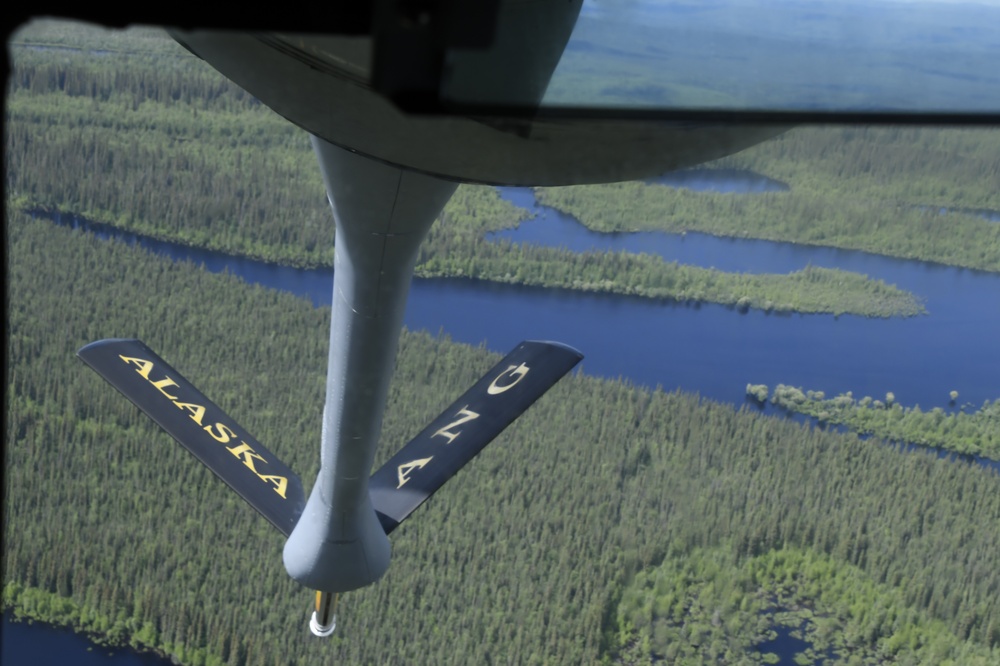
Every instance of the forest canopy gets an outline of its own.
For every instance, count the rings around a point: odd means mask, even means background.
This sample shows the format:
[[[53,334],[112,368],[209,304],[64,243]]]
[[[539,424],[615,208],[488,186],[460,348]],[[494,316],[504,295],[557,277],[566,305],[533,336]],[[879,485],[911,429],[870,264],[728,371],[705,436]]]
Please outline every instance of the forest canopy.
[[[175,44],[173,50],[144,31],[137,34],[130,50],[120,34],[115,49],[98,57],[57,44],[93,44],[97,38],[85,29],[74,39],[74,32],[46,22],[23,32],[15,42],[8,100],[7,187],[16,209],[40,211],[60,211],[161,240],[288,265],[308,267],[333,265],[333,237],[328,206],[306,135]],[[678,264],[653,255],[600,252],[583,253],[489,240],[487,234],[523,223],[528,213],[501,199],[494,188],[464,184],[446,207],[420,252],[417,276],[474,278],[510,283],[696,303],[713,302],[736,308],[783,312],[853,314],[878,317],[924,314],[919,297],[884,282],[846,271],[808,269],[786,274],[735,273]],[[633,203],[620,208],[625,213],[647,215]],[[650,211],[647,223],[653,224],[660,212]],[[593,225],[593,215],[581,215],[581,221]],[[585,196],[592,188],[573,188]]]
[[[166,435],[73,356],[78,347],[104,337],[138,337],[155,349],[309,482],[316,474],[330,311],[301,299],[31,217],[23,208],[65,209],[154,236],[297,265],[319,265],[331,260],[328,213],[313,160],[302,137],[249,97],[155,34],[115,41],[107,58],[79,58],[80,34],[48,25],[44,50],[19,52],[9,99],[6,239],[8,292],[3,603],[18,615],[69,625],[112,644],[152,649],[185,664],[444,663],[761,663],[775,660],[765,646],[779,629],[799,632],[813,645],[802,661],[831,655],[850,664],[1000,664],[1000,474],[962,460],[950,460],[701,399],[578,374],[568,376],[393,535],[393,567],[380,583],[345,597],[337,636],[318,642],[305,627],[311,599],[282,569],[280,536]],[[931,145],[945,164],[965,153],[989,177],[997,173],[974,132],[888,130],[829,136],[804,132],[727,165],[758,168],[806,193],[787,206],[823,207],[832,187],[876,198],[851,164],[868,150],[872,175],[885,178],[923,169],[916,161],[898,160],[892,175],[872,146]],[[498,359],[498,355],[423,333],[403,332],[376,464],[380,464]],[[485,242],[485,232],[517,223],[523,216],[485,188],[462,188],[421,258],[425,271],[458,274],[450,260],[526,264],[534,252]],[[909,190],[890,177],[892,196],[878,205],[953,205],[951,189],[916,178]],[[832,150],[844,141],[843,173],[818,172],[814,149]],[[997,209],[996,192],[974,179],[965,184],[968,204]],[[633,190],[657,200],[653,185],[633,184],[606,191],[608,199]],[[689,210],[736,205],[711,195]],[[991,269],[993,238],[984,232],[980,251]],[[646,261],[625,255],[614,270]],[[810,270],[800,280],[822,281],[822,271]]]
[[[912,453],[675,393],[666,393],[584,376],[568,376],[393,536],[394,562],[384,581],[344,598],[340,634],[330,642],[317,642],[303,626],[309,599],[281,568],[281,537],[130,404],[74,358],[74,349],[103,336],[135,336],[147,342],[308,480],[316,472],[328,309],[275,292],[12,212],[8,215],[9,313],[4,603],[27,615],[72,625],[115,642],[157,649],[187,664],[314,663],[331,655],[348,662],[486,663],[500,654],[514,663],[613,663],[648,647],[650,657],[660,651],[658,637],[681,631],[698,654],[731,655],[730,663],[751,663],[768,628],[745,613],[779,592],[816,613],[803,630],[827,636],[823,644],[863,660],[894,658],[922,663],[992,664],[1000,657],[999,532],[985,528],[1000,521],[1000,476],[978,466]],[[497,360],[497,355],[420,334],[404,334],[387,412],[379,463]],[[633,596],[658,566],[688,619],[668,626],[629,608],[661,607]],[[767,576],[746,577],[760,557],[788,548],[799,554]],[[823,627],[844,627],[846,643],[831,642]],[[719,607],[706,604],[704,584],[728,601]],[[795,562],[817,562],[821,569],[803,579]],[[711,631],[716,608],[729,631]],[[702,548],[724,564],[707,568]],[[699,572],[694,579],[676,566],[684,561]]]

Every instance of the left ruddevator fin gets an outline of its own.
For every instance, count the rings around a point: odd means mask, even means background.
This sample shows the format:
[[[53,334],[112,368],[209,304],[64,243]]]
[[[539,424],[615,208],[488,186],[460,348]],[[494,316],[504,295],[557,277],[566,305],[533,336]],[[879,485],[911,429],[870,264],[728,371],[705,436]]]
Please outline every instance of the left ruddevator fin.
[[[372,475],[369,484],[370,495],[378,517],[387,534],[393,530],[583,358],[581,353],[561,343],[528,341],[522,343],[496,365],[470,389]]]
[[[76,353],[81,359],[150,417],[286,536],[290,535],[305,505],[305,497],[301,481],[296,474],[237,423],[141,341],[132,339],[107,339],[88,344]]]

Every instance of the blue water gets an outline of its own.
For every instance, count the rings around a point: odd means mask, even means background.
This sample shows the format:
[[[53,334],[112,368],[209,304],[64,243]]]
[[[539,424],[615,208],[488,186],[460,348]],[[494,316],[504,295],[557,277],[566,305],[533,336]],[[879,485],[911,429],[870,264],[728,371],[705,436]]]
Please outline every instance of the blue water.
[[[946,215],[950,213],[960,213],[980,217],[990,222],[1000,222],[1000,211],[988,209],[968,208],[952,208],[952,209],[941,207],[936,209],[926,206],[919,206],[919,210],[934,210],[941,215]]]
[[[609,331],[628,348],[621,351],[609,336],[599,336],[612,349],[599,351],[599,359],[585,346],[589,371],[615,376],[605,368],[604,351],[615,354],[617,371],[641,383],[679,386],[727,402],[738,402],[745,383],[791,384],[835,394],[851,390],[856,395],[880,398],[892,390],[900,403],[949,409],[948,384],[960,392],[959,404],[979,405],[985,400],[1000,397],[1000,275],[915,261],[893,259],[866,253],[775,242],[721,238],[700,234],[677,235],[658,233],[605,234],[589,231],[573,218],[550,208],[536,206],[532,190],[503,188],[502,197],[535,213],[535,218],[497,236],[520,242],[563,246],[575,251],[603,249],[653,253],[671,261],[735,272],[791,272],[813,265],[859,272],[913,292],[925,302],[929,315],[905,319],[868,319],[850,316],[743,314],[713,304],[698,307],[614,298],[618,306],[605,305],[604,299],[594,297],[593,321],[613,316],[601,325],[601,333]],[[572,298],[561,293],[559,301]]]
[[[625,236],[637,237],[644,249],[674,260],[731,271],[788,272],[812,265],[844,268],[895,284],[922,297],[930,314],[911,318],[874,319],[852,316],[769,314],[754,310],[744,313],[715,304],[689,305],[618,296],[579,293],[465,280],[414,280],[405,318],[407,328],[448,333],[454,340],[506,352],[524,338],[561,340],[585,352],[584,370],[592,375],[627,378],[638,384],[688,390],[724,402],[743,404],[746,383],[788,384],[826,392],[829,397],[846,391],[881,399],[891,390],[900,404],[951,410],[1000,398],[1000,275],[849,251],[782,243],[718,238],[697,234],[670,238],[666,247],[657,246],[657,234],[614,234],[610,244]],[[295,269],[119,234],[152,250],[200,264],[213,271],[227,270],[253,283],[289,291],[322,306],[331,304],[332,269]],[[520,241],[536,225],[558,224],[569,247],[600,241],[602,237],[554,210],[535,207],[537,219],[522,224],[513,237]],[[504,190],[503,196],[519,204],[531,204],[531,190]],[[951,405],[948,392],[959,391],[957,405]]]
[[[778,657],[777,666],[796,666],[795,657],[813,646],[803,639],[792,636],[793,628],[777,624],[773,628],[776,634],[775,638],[761,643],[754,647],[760,654],[773,653]],[[813,663],[823,666],[832,655],[829,654]]]
[[[556,211],[536,206],[532,191],[504,189],[501,196],[532,210],[537,218],[504,235],[520,242],[542,242],[551,237],[574,249],[607,248],[655,252],[667,259],[730,271],[787,272],[812,264],[862,272],[912,291],[925,300],[929,316],[887,320],[845,316],[745,313],[715,305],[685,305],[625,297],[576,293],[465,280],[414,280],[405,319],[407,328],[448,333],[454,340],[506,351],[525,338],[561,340],[585,352],[584,367],[587,374],[626,378],[638,384],[683,389],[732,404],[744,404],[746,383],[792,384],[833,394],[846,391],[880,398],[892,390],[901,404],[950,409],[948,391],[959,390],[958,405],[1000,398],[1000,275],[861,253],[762,241],[723,239],[690,233],[683,237],[660,234],[596,234]],[[122,234],[98,225],[66,220],[106,237],[119,238],[179,260],[190,260],[215,272],[227,270],[247,281],[290,292],[323,306],[331,303],[332,269],[295,269]],[[52,663],[107,664],[106,649],[95,647],[88,653],[86,639],[45,625],[12,623],[4,615],[2,664]],[[160,665],[166,661],[122,651],[116,653],[115,666]],[[48,647],[56,647],[59,657],[46,658]]]
[[[488,234],[488,238],[552,247],[561,247],[575,252],[598,251],[623,251],[658,255],[669,261],[732,272],[767,273],[786,273],[799,270],[810,265],[861,272],[903,287],[903,281],[914,282],[911,278],[918,266],[933,267],[938,265],[924,262],[894,259],[858,251],[759,240],[722,237],[693,232],[674,234],[659,232],[600,232],[590,230],[572,216],[552,208],[538,204],[533,191],[527,188],[499,188],[501,198],[517,206],[535,212],[535,217],[523,222],[516,228]],[[934,276],[917,286],[922,287],[938,279]],[[1000,296],[995,299],[1000,306]]]
[[[0,636],[0,663],[4,666],[47,666],[51,664],[69,664],[76,666],[161,666],[172,663],[168,660],[148,654],[139,654],[130,650],[97,646],[86,638],[69,630],[42,623],[15,622],[11,613],[5,611]]]

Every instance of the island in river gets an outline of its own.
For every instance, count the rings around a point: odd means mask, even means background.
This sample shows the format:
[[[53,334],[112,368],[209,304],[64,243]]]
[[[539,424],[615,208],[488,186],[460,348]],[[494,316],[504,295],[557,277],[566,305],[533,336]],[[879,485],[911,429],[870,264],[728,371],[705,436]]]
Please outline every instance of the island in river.
[[[918,405],[907,407],[896,402],[894,393],[888,392],[883,400],[865,396],[856,400],[850,392],[827,399],[824,392],[777,384],[770,399],[772,403],[790,412],[812,416],[820,422],[846,426],[851,431],[884,439],[937,448],[969,456],[984,456],[993,460],[1000,460],[1000,400],[986,402],[978,409],[964,410],[948,414],[939,406],[923,412]],[[747,393],[760,402],[767,400],[768,388],[764,385],[747,384]],[[951,391],[953,404],[958,396],[958,391]]]
[[[13,213],[9,225],[11,390],[8,397],[7,521],[5,599],[26,613],[103,635],[111,642],[154,648],[190,664],[308,662],[334,654],[346,661],[386,660],[479,661],[502,650],[516,661],[597,662],[625,655],[680,630],[697,654],[751,655],[769,631],[751,618],[777,597],[785,608],[811,608],[817,633],[835,628],[844,643],[819,643],[865,659],[889,649],[925,662],[940,653],[970,664],[996,661],[1000,605],[990,589],[1000,583],[1000,533],[991,526],[1000,514],[1000,479],[995,471],[908,453],[675,392],[667,393],[582,375],[569,377],[451,483],[445,498],[428,504],[394,541],[394,564],[384,582],[349,596],[339,638],[320,644],[301,626],[302,594],[281,569],[279,536],[119,396],[79,366],[71,351],[100,334],[137,335],[161,350],[259,438],[306,475],[313,471],[319,422],[304,405],[322,405],[323,377],[314,367],[326,354],[325,311],[302,299],[251,286],[227,274],[215,274]],[[405,334],[384,430],[386,442],[404,442],[498,356],[420,334]],[[659,601],[664,583],[646,588],[640,575],[668,562],[673,602]],[[971,565],[982,574],[960,586],[939,586],[938,581],[961,575]],[[446,642],[434,640],[428,621],[451,632]],[[727,600],[722,606],[706,603],[709,590]]]
[[[156,52],[156,57],[118,52],[95,57],[84,51],[51,51],[27,47],[49,44],[71,45],[67,32],[43,24],[16,37],[8,105],[8,191],[14,208],[66,212],[155,238],[293,266],[331,266],[333,255],[327,204],[306,136],[182,49],[165,54],[166,45],[149,46],[150,36],[136,37],[137,49]],[[487,235],[522,223],[526,213],[498,196],[494,188],[463,186],[449,203],[423,247],[417,265],[418,277],[464,277],[563,289],[620,294],[689,303],[718,303],[746,310],[864,315],[873,317],[910,316],[925,313],[919,296],[866,276],[838,269],[802,269],[786,273],[746,274],[685,265],[642,253],[584,253],[490,240]],[[640,206],[651,194],[619,208],[628,228],[656,224],[659,213]],[[740,223],[744,236],[755,237],[754,217],[708,207],[703,215],[724,214]],[[796,190],[779,194],[696,194],[708,201],[722,195],[737,203],[749,197],[796,196]],[[771,206],[779,221],[802,218],[798,209]],[[858,138],[859,143],[883,147],[884,136]],[[813,225],[821,228],[836,221],[833,210]],[[650,192],[671,189],[658,185],[636,184]],[[591,225],[594,212],[577,217]],[[806,150],[816,142],[806,134]],[[80,44],[93,38],[81,33]],[[601,196],[622,203],[608,192]]]
[[[1000,533],[1000,482],[995,472],[921,453],[907,454],[678,392],[667,392],[581,375],[569,377],[464,472],[394,539],[394,566],[382,583],[349,596],[339,636],[328,642],[313,641],[300,620],[308,601],[280,567],[281,539],[125,402],[80,366],[71,353],[82,344],[107,335],[138,336],[159,350],[303,475],[314,474],[321,402],[328,314],[306,301],[65,229],[13,212],[8,217],[9,344],[4,599],[26,613],[101,634],[110,642],[152,648],[190,664],[318,663],[333,658],[347,662],[484,663],[501,655],[513,662],[594,663],[669,657],[666,648],[692,658],[752,663],[781,613],[811,614],[813,645],[865,664],[888,660],[989,665],[1000,660]],[[407,439],[498,356],[421,333],[403,336],[380,456]],[[228,243],[250,228],[261,248],[280,247],[293,219],[255,226],[255,192],[244,192],[241,227],[217,227],[203,200],[176,198],[193,184],[177,184],[160,224],[190,239],[217,235]],[[146,154],[142,160],[177,160],[181,179],[185,160],[199,159],[206,184],[227,173],[209,168],[214,155],[193,156],[164,143],[164,155]],[[104,186],[79,179],[57,191],[68,209]],[[122,212],[119,195],[141,210],[141,197],[160,196],[147,181],[144,188],[106,193],[109,208]],[[23,170],[18,184],[37,195],[51,186],[48,173]],[[78,157],[68,146],[85,139],[66,129],[51,135],[69,162]],[[298,218],[305,235],[329,229],[325,216]],[[87,175],[109,162],[96,142]],[[166,177],[145,167],[135,178]],[[259,169],[246,151],[244,169]]]

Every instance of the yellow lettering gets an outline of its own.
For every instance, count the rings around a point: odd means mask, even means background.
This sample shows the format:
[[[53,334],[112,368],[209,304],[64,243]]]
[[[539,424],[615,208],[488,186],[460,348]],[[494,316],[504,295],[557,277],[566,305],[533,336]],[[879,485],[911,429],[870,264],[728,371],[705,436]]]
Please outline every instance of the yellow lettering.
[[[262,474],[256,470],[255,464],[254,460],[267,464],[267,461],[253,450],[251,446],[242,441],[239,446],[227,448],[228,451],[238,458],[242,460],[244,464],[262,480],[273,485],[275,490],[282,498],[286,498],[286,494],[288,481],[286,477]]]
[[[288,481],[286,477],[271,475],[257,475],[266,482],[272,483],[275,487],[275,492],[279,494],[283,499],[286,498],[286,493]]]
[[[461,434],[461,431],[455,432],[448,430],[479,417],[479,414],[469,410],[466,406],[461,409],[458,414],[459,418],[443,427],[431,435],[431,437],[442,436],[447,438],[449,444],[457,437]]]
[[[178,387],[178,386],[168,375],[165,379],[155,382],[149,382],[155,387],[164,395],[172,401],[176,401],[178,398],[167,393],[164,389],[171,386]]]
[[[409,479],[409,474],[415,469],[422,468],[432,460],[433,456],[426,458],[413,461],[399,465],[397,469],[398,481],[397,489],[401,488]]]
[[[286,498],[286,493],[288,481],[286,477],[271,475],[262,475],[258,474],[259,478],[266,482],[273,484],[275,492],[279,494],[282,498]]]
[[[189,403],[174,402],[175,406],[183,410],[187,410],[191,419],[195,421],[198,425],[202,425],[202,420],[206,412],[206,407],[197,404]]]
[[[229,452],[238,458],[257,475],[261,476],[255,468],[253,461],[256,459],[266,464],[267,462],[263,457],[258,454],[245,442],[241,442],[241,446],[226,448]]]
[[[493,381],[486,391],[490,395],[496,395],[504,392],[511,388],[521,381],[529,371],[529,367],[523,363],[518,366],[511,365],[498,376]],[[497,384],[505,375],[509,375],[514,380],[506,384]]]
[[[121,359],[127,363],[133,364],[137,366],[137,372],[144,378],[148,380],[149,378],[149,373],[153,367],[154,364],[150,361],[144,359],[122,356],[124,355],[119,355]]]
[[[202,428],[211,435],[215,439],[221,443],[228,443],[231,439],[236,437],[236,433],[232,431],[229,427],[221,423],[218,423]],[[214,428],[218,429],[219,433],[218,435],[212,432],[213,427]]]

